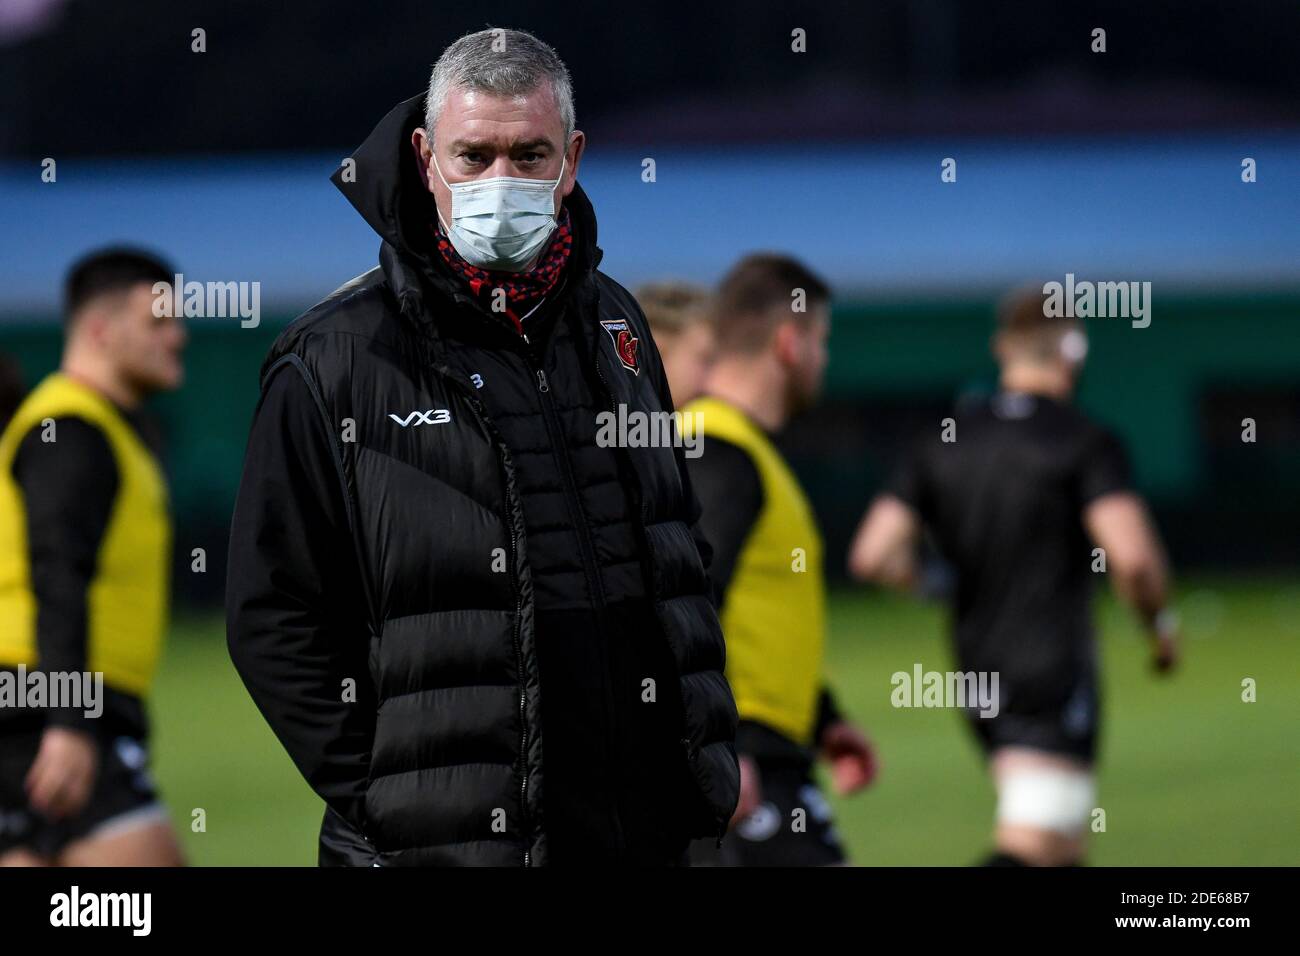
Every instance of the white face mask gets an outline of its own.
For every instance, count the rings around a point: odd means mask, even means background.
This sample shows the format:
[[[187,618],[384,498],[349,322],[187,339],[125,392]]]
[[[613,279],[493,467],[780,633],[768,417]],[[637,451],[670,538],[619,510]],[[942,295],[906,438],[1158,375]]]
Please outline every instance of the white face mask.
[[[433,163],[438,174],[451,193],[451,226],[438,216],[455,250],[468,262],[483,269],[519,272],[541,251],[557,224],[554,203],[554,192],[563,177],[567,156],[563,157],[560,175],[554,180],[536,180],[503,176],[451,184],[445,180],[434,156]]]

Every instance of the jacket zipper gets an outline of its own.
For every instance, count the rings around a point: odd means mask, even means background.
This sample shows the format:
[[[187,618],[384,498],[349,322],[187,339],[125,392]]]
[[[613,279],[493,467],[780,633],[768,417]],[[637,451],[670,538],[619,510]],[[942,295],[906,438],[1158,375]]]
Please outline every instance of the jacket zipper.
[[[531,829],[527,807],[528,765],[527,754],[528,732],[526,709],[525,671],[521,637],[522,598],[517,573],[517,535],[513,519],[513,502],[514,496],[510,475],[507,470],[504,456],[498,453],[498,460],[501,467],[508,508],[512,509],[509,523],[511,551],[509,567],[515,600],[515,613],[513,629],[513,641],[520,684],[519,702],[521,779],[520,784],[520,803],[525,843],[523,867],[531,866]],[[440,369],[435,370],[462,392],[480,423],[501,449],[505,446],[478,399],[452,375]]]
[[[570,515],[579,538],[585,574],[590,592],[598,608],[605,608],[606,598],[596,563],[594,547],[591,541],[589,524],[583,511],[579,492],[569,456],[561,424],[558,419],[543,366],[526,333],[520,332],[521,337],[525,345],[526,357],[534,372],[542,398],[543,416],[553,448],[556,452],[569,495]]]
[[[519,334],[523,341],[526,360],[533,369],[553,454],[557,457],[568,493],[570,517],[579,541],[585,577],[594,603],[602,673],[607,679],[610,675],[609,654],[605,641],[609,638],[606,614],[607,600],[596,559],[589,526],[572,466],[562,425],[558,418],[542,362],[526,332],[521,329]],[[617,709],[607,689],[604,702],[608,727],[617,728]],[[621,820],[616,812],[614,818],[618,834],[617,841],[620,853],[625,843]],[[606,765],[613,768],[617,761],[612,746],[606,743]],[[556,316],[555,321],[559,322],[563,316]]]
[[[632,478],[636,509],[638,517],[637,529],[647,553],[649,567],[654,568],[654,548],[645,529],[646,519],[640,484],[634,467],[629,467],[628,472]],[[600,360],[599,351],[592,360],[599,380],[610,403],[611,410],[617,420],[618,410],[614,395],[604,375]],[[685,752],[691,771],[692,781],[700,795],[703,796],[693,768],[697,759],[697,750],[689,738],[684,736],[679,740]],[[719,821],[719,828],[715,847],[720,850],[729,822],[725,817]],[[652,592],[651,598],[662,628],[662,618],[659,614],[659,602]],[[652,589],[654,582],[649,581]]]

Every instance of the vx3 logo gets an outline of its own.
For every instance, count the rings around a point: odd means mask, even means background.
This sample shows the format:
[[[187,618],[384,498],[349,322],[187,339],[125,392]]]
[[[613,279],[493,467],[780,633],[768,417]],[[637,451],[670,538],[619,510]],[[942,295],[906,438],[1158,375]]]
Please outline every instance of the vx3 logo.
[[[445,409],[432,409],[425,411],[414,411],[402,417],[394,413],[389,413],[389,417],[400,426],[405,428],[413,424],[417,425],[432,424],[444,424],[450,422],[451,418],[449,410]]]

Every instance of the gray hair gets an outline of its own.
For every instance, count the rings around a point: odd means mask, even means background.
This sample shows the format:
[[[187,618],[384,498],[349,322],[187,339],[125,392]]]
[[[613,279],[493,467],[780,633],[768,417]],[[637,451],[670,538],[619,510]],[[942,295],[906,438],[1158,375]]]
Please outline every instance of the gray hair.
[[[425,128],[431,140],[440,113],[451,89],[474,90],[500,96],[517,96],[533,92],[544,82],[550,83],[566,134],[566,141],[575,128],[575,115],[571,81],[567,68],[553,48],[528,32],[510,29],[489,28],[462,37],[446,48],[433,67],[425,102]]]

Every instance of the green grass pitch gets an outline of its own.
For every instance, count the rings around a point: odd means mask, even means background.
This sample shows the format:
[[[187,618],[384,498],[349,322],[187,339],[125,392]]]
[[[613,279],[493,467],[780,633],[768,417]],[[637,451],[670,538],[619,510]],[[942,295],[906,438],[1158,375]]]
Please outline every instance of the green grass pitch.
[[[1300,578],[1205,578],[1183,582],[1179,596],[1186,636],[1184,666],[1171,680],[1151,676],[1143,642],[1126,612],[1106,596],[1099,600],[1105,695],[1099,794],[1107,829],[1090,837],[1090,862],[1097,865],[1300,865]],[[944,610],[878,591],[833,591],[827,669],[843,710],[867,729],[877,746],[883,769],[874,788],[848,799],[831,796],[839,828],[855,863],[865,865],[967,865],[986,853],[994,797],[978,752],[959,715],[949,710],[892,708],[890,675],[920,662],[927,671],[949,669]],[[299,776],[253,706],[228,660],[220,617],[191,617],[176,621],[153,698],[155,774],[193,865],[313,865],[322,806]],[[1256,681],[1257,702],[1242,702],[1242,681]],[[199,808],[203,811],[203,832],[192,826]]]

